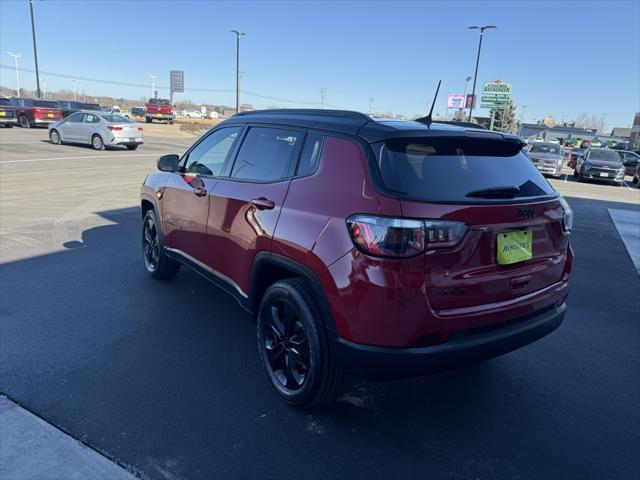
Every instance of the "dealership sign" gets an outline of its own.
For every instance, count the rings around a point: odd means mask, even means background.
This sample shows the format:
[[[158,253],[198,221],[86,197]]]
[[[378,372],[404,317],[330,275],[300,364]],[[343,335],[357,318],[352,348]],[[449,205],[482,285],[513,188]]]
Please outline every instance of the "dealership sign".
[[[512,86],[510,84],[500,80],[495,80],[497,81],[485,83],[483,87],[481,99],[481,108],[503,108],[511,102]]]
[[[465,107],[465,95],[463,94],[449,94],[448,97],[448,101],[447,108],[457,109],[461,109]]]
[[[184,71],[170,71],[170,89],[171,93],[178,92],[184,92]]]

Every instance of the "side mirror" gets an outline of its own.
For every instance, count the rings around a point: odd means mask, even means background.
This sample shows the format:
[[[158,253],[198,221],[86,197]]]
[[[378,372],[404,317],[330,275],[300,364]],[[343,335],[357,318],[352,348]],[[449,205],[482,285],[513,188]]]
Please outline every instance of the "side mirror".
[[[176,154],[170,154],[162,156],[158,159],[157,166],[158,170],[173,173],[178,171],[179,167],[179,156]]]

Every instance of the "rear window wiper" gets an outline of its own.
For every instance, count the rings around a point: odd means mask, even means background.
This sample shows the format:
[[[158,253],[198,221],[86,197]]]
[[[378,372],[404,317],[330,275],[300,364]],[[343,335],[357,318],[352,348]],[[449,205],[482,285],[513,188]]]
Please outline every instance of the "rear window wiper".
[[[499,186],[476,190],[467,193],[465,197],[487,197],[510,198],[515,196],[520,192],[520,188],[512,185],[513,186]]]

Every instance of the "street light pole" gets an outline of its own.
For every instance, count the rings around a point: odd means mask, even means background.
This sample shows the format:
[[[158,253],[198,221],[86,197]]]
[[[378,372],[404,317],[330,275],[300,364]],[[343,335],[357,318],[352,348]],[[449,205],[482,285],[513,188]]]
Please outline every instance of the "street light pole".
[[[475,100],[475,96],[477,77],[480,56],[483,37],[484,30],[489,29],[495,29],[498,27],[491,25],[485,26],[471,26],[467,28],[472,29],[480,29],[480,36],[475,69],[472,94],[472,102],[469,115],[468,121],[471,122],[472,114]]]
[[[460,110],[460,114],[459,116],[460,120],[464,120],[464,113],[463,113],[466,108],[466,104],[467,90],[468,83],[472,78],[471,76],[467,76],[465,79],[464,90],[463,105]]]
[[[325,88],[321,88],[319,91],[321,98],[321,109],[324,109],[325,100],[327,92],[327,89]]]
[[[239,95],[240,87],[240,59],[239,61],[240,53],[240,36],[245,36],[246,34],[237,30],[229,30],[236,35],[236,113],[239,113],[240,105]]]
[[[157,75],[153,74],[148,74],[149,79],[151,86],[151,94],[149,98],[154,98],[155,82]]]
[[[19,77],[18,60],[21,56],[21,53],[15,53],[15,54],[9,51],[10,52],[6,52],[11,56],[14,57],[15,62],[16,80],[17,92],[17,96],[20,97],[20,88]]]
[[[75,78],[72,79],[73,83],[74,101],[78,100],[77,99],[77,93],[76,95],[77,87],[77,79]]]
[[[40,85],[39,72],[37,52],[36,38],[35,31],[35,26],[33,10],[33,0],[29,0],[30,10],[31,22],[32,30],[33,46],[34,50],[35,68],[37,87],[37,97],[41,99],[41,92]]]
[[[519,135],[522,135],[523,129],[523,124],[525,111],[527,107],[528,106],[524,105],[521,107],[522,109],[520,120],[520,130]]]

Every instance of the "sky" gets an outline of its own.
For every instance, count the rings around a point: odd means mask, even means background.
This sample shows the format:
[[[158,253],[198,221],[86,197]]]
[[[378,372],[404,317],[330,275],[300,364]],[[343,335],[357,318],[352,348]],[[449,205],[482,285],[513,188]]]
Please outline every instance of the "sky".
[[[435,112],[445,114],[447,93],[463,93],[465,78],[474,74],[479,35],[470,25],[495,25],[499,28],[485,32],[479,68],[476,94],[484,82],[500,79],[511,83],[518,119],[524,109],[524,121],[539,120],[548,115],[568,122],[584,112],[599,118],[604,114],[607,128],[629,126],[640,107],[640,1],[496,1],[399,2],[383,1],[260,2],[164,1],[74,1],[34,0],[39,66],[42,72],[133,84],[129,86],[77,80],[77,92],[137,99],[150,94],[148,74],[157,74],[160,96],[168,97],[169,70],[185,70],[185,93],[176,94],[175,100],[188,99],[198,103],[235,105],[235,37],[230,28],[247,32],[241,40],[241,102],[257,106],[318,107],[321,89],[326,89],[326,105],[368,112],[373,99],[374,109],[408,115],[425,114],[439,80],[443,81]],[[14,59],[6,52],[21,52],[20,67],[34,69],[28,0],[0,0],[0,66],[0,84],[15,89]],[[73,89],[72,80],[42,73],[48,90]],[[35,73],[20,72],[22,86],[35,90]],[[479,115],[488,115],[488,110],[480,109]]]

